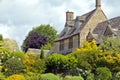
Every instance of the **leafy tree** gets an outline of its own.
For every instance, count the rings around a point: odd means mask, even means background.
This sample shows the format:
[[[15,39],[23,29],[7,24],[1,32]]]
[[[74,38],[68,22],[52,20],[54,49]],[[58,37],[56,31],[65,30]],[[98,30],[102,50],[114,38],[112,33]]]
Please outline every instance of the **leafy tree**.
[[[112,76],[112,74],[110,70],[108,68],[104,67],[100,67],[96,69],[96,79],[94,80],[111,80]]]
[[[44,45],[43,45],[41,49],[46,50],[50,50],[52,47],[53,46],[49,43]]]
[[[33,48],[40,49],[42,46],[43,45],[47,44],[47,37],[41,35],[36,32],[31,32],[26,38],[24,41],[23,46],[22,44],[23,51],[25,51],[26,52],[28,48]]]
[[[99,49],[103,50],[104,52],[107,51],[112,52],[110,53],[120,52],[120,38],[117,38],[108,37],[104,38],[99,47]]]
[[[41,25],[37,27],[33,28],[33,30],[29,32],[31,33],[32,32],[36,32],[40,34],[41,35],[48,37],[48,43],[52,44],[54,40],[55,40],[57,36],[57,32],[53,27],[48,24],[49,25]]]

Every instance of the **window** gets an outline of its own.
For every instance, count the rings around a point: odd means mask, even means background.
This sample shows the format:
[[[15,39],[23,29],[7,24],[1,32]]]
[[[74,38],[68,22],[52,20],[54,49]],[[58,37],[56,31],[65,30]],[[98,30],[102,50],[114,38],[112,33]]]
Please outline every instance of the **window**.
[[[60,41],[60,51],[64,50],[64,41],[62,41],[64,40]]]
[[[69,49],[73,48],[73,37],[70,37],[69,40]]]

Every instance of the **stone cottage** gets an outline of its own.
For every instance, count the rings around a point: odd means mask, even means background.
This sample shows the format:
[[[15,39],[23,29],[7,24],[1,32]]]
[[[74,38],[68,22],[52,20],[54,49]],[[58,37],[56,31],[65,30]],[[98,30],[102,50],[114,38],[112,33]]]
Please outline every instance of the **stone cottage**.
[[[120,28],[117,27],[120,27],[120,22],[119,24],[120,18],[120,17],[115,18],[108,20],[105,14],[101,8],[101,0],[95,0],[96,2],[96,8],[93,10],[87,13],[80,16],[76,16],[75,20],[74,17],[74,13],[69,11],[66,12],[66,20],[64,28],[61,33],[60,33],[58,38],[54,41],[54,45],[51,51],[49,52],[51,53],[55,52],[65,54],[69,53],[73,51],[77,48],[81,47],[84,41],[89,41],[93,40],[93,39],[97,41],[98,45],[99,44],[102,38],[108,35],[116,36],[120,36],[120,35],[116,34],[120,32]]]

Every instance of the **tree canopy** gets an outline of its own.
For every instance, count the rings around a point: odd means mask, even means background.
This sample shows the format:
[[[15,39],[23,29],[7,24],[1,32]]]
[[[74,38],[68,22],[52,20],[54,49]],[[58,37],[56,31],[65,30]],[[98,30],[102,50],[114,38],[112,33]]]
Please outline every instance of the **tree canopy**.
[[[22,47],[23,51],[25,51],[26,52],[28,48],[32,48],[41,49],[39,48],[44,47],[46,49],[51,49],[51,45],[52,45],[54,41],[57,36],[57,32],[53,27],[48,24],[49,25],[41,25],[32,29],[28,34],[26,38],[23,42]],[[44,45],[47,44],[49,45]]]
[[[25,50],[25,53],[28,49],[29,48],[34,48],[39,49],[43,46],[41,45],[47,44],[47,37],[40,35],[36,32],[31,32],[26,38],[24,41],[23,45],[22,46],[24,52]]]
[[[37,27],[33,28],[34,29],[29,32],[29,33],[34,32],[36,32],[40,34],[41,35],[48,37],[48,43],[51,43],[52,44],[54,40],[55,40],[57,36],[57,32],[53,27],[48,24],[49,25],[41,25]]]

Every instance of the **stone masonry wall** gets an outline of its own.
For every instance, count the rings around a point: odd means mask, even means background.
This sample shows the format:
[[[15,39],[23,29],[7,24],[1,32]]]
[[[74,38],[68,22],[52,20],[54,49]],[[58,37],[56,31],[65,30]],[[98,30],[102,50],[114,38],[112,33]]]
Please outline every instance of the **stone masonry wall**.
[[[98,23],[102,22],[108,19],[106,17],[100,8],[98,9],[96,9],[96,10],[89,20],[81,31],[80,36],[80,46],[82,46],[82,44],[85,40],[86,42],[86,37],[88,34],[90,28],[92,33],[93,29],[94,30]]]

